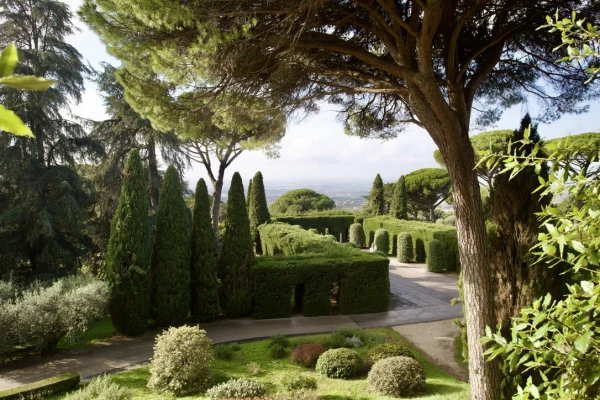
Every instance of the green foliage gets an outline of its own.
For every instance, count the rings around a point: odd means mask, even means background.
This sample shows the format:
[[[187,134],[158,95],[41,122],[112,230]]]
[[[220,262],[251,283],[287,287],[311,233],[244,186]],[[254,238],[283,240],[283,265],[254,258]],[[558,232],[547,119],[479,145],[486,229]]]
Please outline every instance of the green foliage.
[[[224,344],[220,344],[214,345],[212,350],[213,354],[216,359],[225,360],[229,360],[233,358],[236,352],[240,350],[239,344],[235,343]]]
[[[433,239],[427,242],[428,249],[427,252],[427,266],[429,272],[443,272],[446,264],[446,257],[442,243],[438,239]]]
[[[278,318],[291,316],[292,308],[289,296],[302,286],[302,309],[305,316],[329,315],[331,311],[331,291],[334,282],[339,282],[340,288],[338,302],[341,314],[346,314],[387,311],[389,304],[389,275],[388,270],[389,260],[335,242],[329,241],[302,229],[283,224],[268,224],[259,226],[264,256],[257,259],[257,263],[253,270],[254,280],[254,318]],[[272,256],[285,253],[287,256]]]
[[[258,226],[270,221],[270,216],[267,204],[262,174],[259,170],[251,181],[252,186],[249,190],[248,211],[249,213],[250,229],[252,240],[256,245],[259,250],[260,248],[260,238],[258,232]]]
[[[200,322],[215,320],[219,316],[217,272],[217,250],[211,222],[210,212],[211,206],[206,185],[202,177],[197,183],[195,195],[191,241],[192,247],[190,262],[191,292],[191,315]]]
[[[380,174],[377,174],[373,183],[371,191],[369,195],[369,203],[367,206],[367,211],[375,215],[383,215],[385,212],[385,203],[383,183]]]
[[[270,339],[269,347],[272,347],[278,345],[284,348],[285,348],[289,347],[290,343],[290,341],[287,337],[280,334],[279,334],[272,336]]]
[[[349,229],[349,241],[355,245],[360,248],[364,248],[366,245],[366,239],[364,231],[362,224],[358,223],[353,223]]]
[[[400,356],[383,359],[374,364],[368,375],[368,383],[371,388],[385,395],[396,397],[406,397],[415,395],[425,390],[425,372],[422,366],[413,358]]]
[[[408,220],[407,190],[404,176],[401,176],[396,184],[394,188],[392,199],[390,205],[390,216],[394,218]]]
[[[435,217],[434,210],[443,202],[448,199],[451,193],[451,184],[449,175],[447,170],[436,168],[425,168],[411,172],[405,176],[407,199],[413,211],[415,218],[418,210],[428,214],[432,222],[435,222]]]
[[[400,356],[412,358],[415,358],[411,351],[405,346],[397,344],[391,343],[384,343],[373,346],[368,353],[368,357],[369,363],[374,364],[381,360],[392,357],[396,357]]]
[[[323,397],[318,396],[315,391],[311,390],[297,390],[291,392],[277,393],[270,398],[273,400],[319,400]]]
[[[354,350],[341,348],[328,350],[319,357],[316,366],[316,370],[320,375],[335,379],[349,379],[360,374],[363,366],[362,360],[359,354]]]
[[[65,400],[95,400],[99,399],[106,400],[128,400],[133,398],[132,391],[115,383],[114,383],[108,375],[105,375],[94,379],[82,388],[76,391],[71,393],[65,397]]]
[[[277,359],[284,358],[286,355],[285,347],[280,344],[275,344],[271,346],[270,347],[270,353],[271,357]]]
[[[80,374],[72,372],[60,375],[32,383],[20,386],[16,388],[0,391],[0,399],[5,400],[19,400],[24,399],[33,400],[42,399],[57,393],[62,393],[78,386],[80,379]]]
[[[412,237],[410,233],[404,232],[400,232],[397,236],[397,257],[398,261],[404,263],[408,263],[412,261],[414,257],[413,246],[413,241]]]
[[[109,307],[114,327],[120,332],[129,335],[137,335],[143,333],[146,329],[148,322],[150,308],[149,301],[149,281],[148,272],[151,260],[150,231],[148,216],[149,205],[147,196],[145,175],[138,150],[132,150],[127,161],[124,175],[119,204],[111,225],[111,232],[106,259],[107,277],[112,286],[112,294]]]
[[[183,326],[178,328],[173,327],[157,336],[154,348],[154,354],[150,364],[150,378],[148,382],[148,388],[159,393],[172,393],[178,396],[188,395],[206,390],[211,381],[211,371],[210,367],[213,360],[211,349],[211,340],[206,337],[206,332],[197,327]]]
[[[390,234],[390,254],[397,254],[397,238],[398,234],[405,232],[410,234],[413,240],[413,248],[415,252],[415,261],[421,263],[425,262],[426,258],[426,247],[428,240],[435,239],[441,241],[446,255],[444,268],[449,271],[456,271],[459,266],[458,242],[456,228],[440,224],[434,224],[416,221],[405,221],[384,217],[373,217],[364,219],[363,225],[367,239],[367,247],[371,244],[369,240],[372,240],[374,232],[381,228],[388,230]]]
[[[232,379],[227,382],[217,385],[207,391],[206,394],[211,400],[231,399],[262,398],[266,393],[266,388],[261,382],[248,380],[243,378]]]
[[[325,195],[321,194],[309,189],[297,189],[288,192],[276,199],[269,207],[271,214],[286,215],[294,215],[300,213],[304,213],[312,211],[321,211],[335,209],[335,203],[332,199]]]
[[[190,238],[187,208],[183,198],[183,191],[179,175],[173,166],[169,166],[166,171],[160,196],[158,210],[156,216],[151,274],[152,279],[151,288],[151,297],[152,317],[159,326],[165,326],[178,325],[184,322],[189,313],[190,305]]]
[[[349,239],[348,234],[350,226],[354,223],[354,215],[342,214],[330,214],[326,211],[322,213],[310,213],[307,215],[302,215],[291,217],[277,217],[276,220],[290,225],[299,225],[306,229],[315,229],[317,233],[324,234],[327,232],[335,237],[339,242],[341,233],[342,241],[346,241]]]
[[[363,345],[373,346],[385,342],[385,338],[380,335],[363,330],[355,329],[340,329],[333,333],[323,341],[323,345],[328,349],[341,348],[351,348],[360,347]],[[355,344],[361,344],[358,346]]]
[[[248,216],[244,196],[244,189],[240,175],[236,172],[233,176],[228,196],[227,209],[227,218],[225,222],[225,232],[219,257],[219,264],[218,275],[221,281],[220,304],[225,314],[229,317],[241,317],[249,315],[252,309],[252,268],[254,261],[253,243],[251,237]]]
[[[301,365],[308,368],[314,368],[319,357],[326,351],[325,347],[320,344],[314,343],[309,343],[297,347],[292,350],[291,355],[291,362]]]
[[[389,232],[384,229],[378,229],[375,233],[374,242],[376,251],[380,251],[384,253],[384,254],[388,254],[390,250],[390,243]]]
[[[288,392],[292,391],[307,390],[317,390],[317,383],[316,379],[306,375],[298,374],[285,374],[280,381],[280,386],[282,390]]]

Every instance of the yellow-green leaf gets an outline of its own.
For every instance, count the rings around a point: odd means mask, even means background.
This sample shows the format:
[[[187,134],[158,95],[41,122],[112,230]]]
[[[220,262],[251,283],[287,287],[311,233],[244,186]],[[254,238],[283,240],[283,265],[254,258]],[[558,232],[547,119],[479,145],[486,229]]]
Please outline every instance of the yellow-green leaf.
[[[34,137],[33,133],[13,111],[7,109],[0,104],[0,130],[12,133],[18,136],[25,136]]]
[[[17,89],[32,90],[37,90],[42,91],[47,89],[53,84],[57,82],[57,81],[31,76],[12,75],[6,77],[0,78],[0,83]]]
[[[12,75],[18,61],[18,56],[17,49],[14,43],[5,48],[0,55],[0,77],[4,77]]]

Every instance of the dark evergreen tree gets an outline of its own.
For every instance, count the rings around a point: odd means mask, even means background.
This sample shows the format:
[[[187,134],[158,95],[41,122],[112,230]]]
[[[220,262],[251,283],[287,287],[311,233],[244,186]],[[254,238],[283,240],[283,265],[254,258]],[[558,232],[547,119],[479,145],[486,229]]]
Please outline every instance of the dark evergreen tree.
[[[247,193],[246,202],[247,202],[249,213],[250,211],[250,198],[252,186],[252,179],[250,179],[249,182]]]
[[[187,208],[184,200],[181,179],[176,169],[170,165],[166,171],[160,197],[156,216],[151,274],[151,306],[152,316],[158,325],[163,326],[177,325],[183,323],[190,310],[190,238]]]
[[[385,204],[383,182],[380,175],[381,174],[377,174],[372,187],[369,197],[368,211],[376,215],[383,215],[385,212]]]
[[[402,219],[407,219],[407,201],[406,186],[404,176],[401,176],[398,181],[394,186],[394,190],[392,198],[390,205],[390,215],[395,218]]]
[[[107,276],[112,286],[112,294],[109,308],[113,324],[118,331],[127,335],[137,335],[143,333],[147,327],[150,309],[149,298],[149,276],[148,272],[151,261],[150,229],[148,216],[149,208],[146,179],[139,152],[135,149],[130,152],[123,175],[123,182],[119,204],[111,225],[111,231],[106,260]]]
[[[217,249],[211,222],[211,203],[205,181],[200,178],[196,187],[193,216],[192,239],[192,253],[190,262],[191,282],[191,315],[200,322],[213,320],[219,316],[217,276]]]
[[[228,196],[227,207],[227,216],[225,222],[225,231],[219,256],[218,274],[221,282],[220,304],[225,314],[229,317],[241,317],[249,315],[252,309],[252,301],[253,285],[251,268],[254,262],[253,245],[250,233],[248,214],[244,197],[244,189],[240,175],[236,172],[233,176]]]
[[[257,252],[261,252],[261,247],[260,238],[258,230],[258,226],[270,221],[270,215],[266,199],[262,173],[259,170],[254,176],[254,177],[251,181],[251,190],[249,196],[248,206],[249,210],[249,219],[251,236]]]

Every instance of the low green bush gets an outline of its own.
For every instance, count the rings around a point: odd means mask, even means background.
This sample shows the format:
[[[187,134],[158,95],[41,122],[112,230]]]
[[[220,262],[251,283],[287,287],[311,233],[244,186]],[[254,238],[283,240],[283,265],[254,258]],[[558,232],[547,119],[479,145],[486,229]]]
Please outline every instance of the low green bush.
[[[11,389],[0,391],[0,399],[5,400],[23,400],[21,399],[34,400],[41,399],[52,395],[65,392],[78,386],[80,379],[80,375],[76,373],[68,373],[28,384]]]
[[[288,392],[302,390],[317,390],[317,379],[301,374],[286,374],[281,378],[280,382],[280,386],[282,390]]]
[[[299,390],[298,391],[278,393],[271,397],[272,400],[319,400],[321,399],[314,390]]]
[[[360,248],[364,248],[366,245],[366,239],[364,230],[362,224],[358,223],[353,223],[349,228],[349,242],[354,244]]]
[[[269,347],[274,347],[272,346],[278,345],[284,348],[285,348],[289,347],[290,343],[290,341],[286,336],[279,334],[272,336],[270,339]]]
[[[286,352],[284,347],[280,344],[274,344],[270,349],[270,354],[272,358],[280,359],[286,356]]]
[[[368,360],[370,364],[374,364],[379,361],[383,359],[392,357],[403,356],[407,357],[414,358],[414,356],[410,350],[406,347],[398,344],[388,343],[383,343],[375,346],[371,348],[368,352]]]
[[[345,243],[344,244],[344,245],[352,248],[357,248],[357,249],[360,247],[355,244],[351,242],[347,242]]]
[[[412,236],[406,232],[400,232],[397,237],[397,257],[398,261],[404,263],[408,263],[412,261],[414,257]]]
[[[390,249],[389,234],[389,232],[385,229],[378,229],[375,233],[375,249],[382,252],[386,254],[388,254]]]
[[[82,388],[76,391],[71,393],[65,397],[65,400],[95,400],[99,399],[104,400],[128,400],[133,398],[133,394],[131,390],[114,383],[109,376],[105,375],[94,379]]]
[[[374,364],[368,375],[367,381],[370,388],[385,395],[396,397],[406,397],[414,395],[424,391],[425,387],[425,373],[423,368],[414,358],[399,356],[383,359]]]
[[[258,398],[265,396],[266,392],[266,389],[263,383],[242,378],[237,379],[232,379],[224,383],[222,383],[213,387],[206,392],[206,396],[213,400],[228,399],[233,399]]]
[[[428,252],[427,263],[428,271],[433,272],[443,272],[445,265],[445,254],[444,249],[441,242],[437,239],[433,239],[428,242]]]
[[[322,354],[319,358],[316,365],[316,370],[320,375],[335,379],[348,379],[358,375],[362,371],[363,365],[360,355],[354,350],[342,348],[337,349],[331,349]]]
[[[299,364],[305,367],[312,368],[315,366],[318,359],[326,350],[324,346],[314,343],[309,343],[297,347],[292,350],[291,355],[291,362],[294,363]]]
[[[339,240],[341,233],[343,242],[348,241],[348,235],[350,226],[354,223],[355,216],[346,212],[338,214],[337,215],[330,212],[325,213],[315,213],[307,215],[288,217],[276,217],[277,221],[292,225],[299,225],[306,229],[316,229],[315,233],[324,234],[329,233]]]
[[[225,360],[231,360],[234,356],[235,352],[240,350],[239,344],[235,343],[230,343],[228,344],[218,344],[213,346],[212,350],[213,354],[216,359]]]

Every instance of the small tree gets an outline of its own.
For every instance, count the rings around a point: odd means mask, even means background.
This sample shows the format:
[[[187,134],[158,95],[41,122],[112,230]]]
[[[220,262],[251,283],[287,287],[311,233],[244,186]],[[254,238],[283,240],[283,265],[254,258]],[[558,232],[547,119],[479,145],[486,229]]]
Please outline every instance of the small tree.
[[[260,252],[261,247],[260,238],[258,231],[258,226],[269,221],[270,220],[270,216],[267,204],[263,180],[262,174],[259,170],[250,182],[251,187],[249,190],[248,205],[250,229],[252,240],[255,245],[257,252]]]
[[[153,257],[151,271],[152,283],[151,297],[152,315],[158,325],[169,326],[183,323],[189,312],[190,304],[190,271],[189,267],[190,253],[190,238],[187,215],[187,209],[183,196],[181,180],[176,169],[171,164],[166,171],[164,180],[159,200],[154,238]]]
[[[191,284],[191,314],[197,321],[210,321],[219,316],[217,281],[217,250],[210,217],[211,204],[205,180],[200,179],[197,184],[196,189],[193,216],[192,241],[192,253],[190,262]]]
[[[390,215],[395,218],[402,219],[407,219],[407,194],[405,181],[404,176],[401,176],[395,186],[390,206]]]
[[[112,286],[112,294],[109,308],[113,324],[118,331],[127,335],[137,335],[142,333],[146,330],[149,316],[149,282],[148,271],[151,259],[150,230],[148,216],[149,206],[145,173],[138,150],[134,149],[130,153],[124,173],[123,182],[119,204],[111,225],[111,233],[108,246],[106,263],[108,279]]]
[[[373,183],[371,191],[369,197],[369,202],[368,207],[369,211],[377,215],[383,215],[385,210],[384,190],[383,186],[383,182],[379,173],[377,175]]]
[[[221,251],[219,255],[218,274],[221,281],[221,290],[220,297],[222,309],[228,317],[240,317],[247,316],[252,310],[252,275],[251,268],[254,262],[253,245],[250,233],[249,220],[244,195],[243,184],[240,175],[236,172],[233,176],[228,196],[227,207],[227,216],[225,222],[225,232],[223,237]]]

